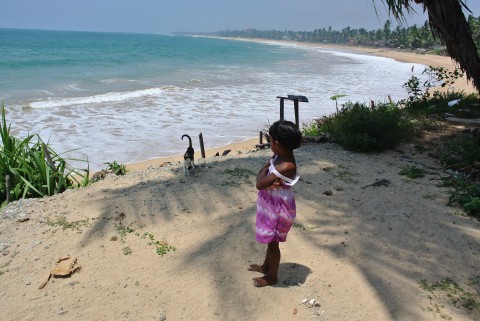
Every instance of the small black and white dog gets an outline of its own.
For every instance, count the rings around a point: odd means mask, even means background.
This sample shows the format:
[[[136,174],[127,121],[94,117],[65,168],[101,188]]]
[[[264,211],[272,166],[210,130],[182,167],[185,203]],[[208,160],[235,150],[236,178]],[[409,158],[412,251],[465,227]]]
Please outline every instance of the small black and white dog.
[[[183,166],[184,172],[185,175],[189,175],[191,171],[193,171],[195,167],[194,160],[194,150],[192,146],[192,141],[189,135],[186,134],[182,135],[182,141],[184,137],[187,137],[189,141],[189,146],[186,151],[184,155],[184,162]]]

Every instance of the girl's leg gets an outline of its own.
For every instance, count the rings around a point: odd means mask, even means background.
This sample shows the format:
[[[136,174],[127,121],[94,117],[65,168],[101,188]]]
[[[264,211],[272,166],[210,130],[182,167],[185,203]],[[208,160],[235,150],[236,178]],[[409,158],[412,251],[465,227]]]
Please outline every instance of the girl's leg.
[[[273,285],[277,283],[277,277],[279,266],[281,255],[279,247],[279,243],[274,241],[268,244],[267,252],[266,257],[266,261],[268,261],[268,268],[269,266],[268,273],[263,277],[258,277],[253,279],[255,286],[262,287],[270,285]]]
[[[261,273],[265,274],[269,274],[269,255],[268,246],[267,249],[264,261],[262,265],[255,264],[251,264],[247,269],[247,270]]]

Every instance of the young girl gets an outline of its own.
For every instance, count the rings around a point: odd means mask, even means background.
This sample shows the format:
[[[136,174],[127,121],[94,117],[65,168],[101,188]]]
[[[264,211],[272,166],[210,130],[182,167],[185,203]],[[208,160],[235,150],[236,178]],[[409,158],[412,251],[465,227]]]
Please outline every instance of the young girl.
[[[256,222],[256,240],[261,243],[268,244],[265,260],[262,265],[253,264],[249,266],[247,270],[263,273],[263,277],[253,278],[254,286],[261,287],[276,284],[280,258],[279,242],[284,242],[296,216],[296,207],[292,187],[299,180],[293,150],[299,147],[302,140],[302,136],[296,125],[289,121],[282,120],[272,124],[269,130],[270,145],[273,155],[269,162],[262,167],[257,176],[256,186],[258,190]]]

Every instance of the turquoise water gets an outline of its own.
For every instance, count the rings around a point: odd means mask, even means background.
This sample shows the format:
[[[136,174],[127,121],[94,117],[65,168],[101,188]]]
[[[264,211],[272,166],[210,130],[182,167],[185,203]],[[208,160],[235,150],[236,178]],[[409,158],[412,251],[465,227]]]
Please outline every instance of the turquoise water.
[[[278,118],[278,96],[292,94],[306,95],[311,102],[300,105],[300,119],[304,122],[334,111],[335,103],[328,98],[337,94],[347,94],[346,100],[358,101],[383,100],[390,94],[395,100],[405,97],[407,92],[400,86],[412,75],[411,64],[399,63],[390,59],[337,52],[293,44],[285,45],[205,38],[161,35],[26,30],[0,29],[0,98],[4,101],[14,134],[25,137],[28,133],[38,133],[45,140],[49,139],[55,150],[61,152],[81,148],[71,153],[71,157],[89,158],[93,168],[103,167],[103,163],[115,160],[124,163],[183,153],[186,143],[180,139],[185,132],[195,138],[202,131],[206,148],[223,145],[257,136],[259,131]],[[293,118],[293,113],[287,105],[286,118]],[[420,66],[414,72],[419,73],[424,69]],[[195,140],[193,148],[200,149]]]

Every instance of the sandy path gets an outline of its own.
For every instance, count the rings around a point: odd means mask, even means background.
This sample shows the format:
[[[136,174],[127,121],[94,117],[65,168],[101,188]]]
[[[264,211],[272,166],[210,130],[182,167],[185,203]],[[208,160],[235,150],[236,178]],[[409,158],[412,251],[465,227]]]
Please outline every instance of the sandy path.
[[[0,241],[2,245],[0,301],[4,320],[174,320],[433,320],[443,314],[452,316],[454,320],[472,320],[478,317],[446,304],[436,313],[428,310],[435,303],[419,285],[421,278],[434,283],[448,276],[463,285],[478,274],[480,233],[478,220],[455,215],[458,209],[446,206],[446,189],[438,186],[439,169],[434,160],[424,154],[417,154],[411,145],[401,147],[402,151],[365,155],[349,153],[332,144],[308,144],[301,147],[297,154],[303,179],[296,189],[298,206],[298,219],[283,249],[278,286],[259,289],[252,286],[251,278],[257,274],[246,270],[247,265],[262,261],[265,247],[254,242],[254,218],[256,193],[253,183],[256,171],[271,154],[267,150],[204,160],[194,176],[184,178],[180,165],[166,166],[130,173],[122,177],[111,176],[91,186],[44,199],[23,201],[5,209],[0,226]],[[76,255],[82,270],[65,279],[54,279],[41,290],[36,289],[59,256]],[[425,167],[430,173],[424,178],[411,181],[399,175],[400,169],[413,162]],[[154,241],[165,241],[177,249],[162,256],[157,255],[154,246],[148,244],[150,234]],[[77,228],[48,225],[48,221],[59,223],[59,217],[65,217],[68,222],[82,221]],[[135,230],[122,236],[118,226],[130,226]],[[316,306],[300,303],[314,298]],[[389,182],[377,187],[370,185],[382,180]],[[27,221],[19,222],[18,217],[29,217]],[[332,191],[333,195],[327,196],[324,191]],[[132,253],[125,255],[127,247]]]

